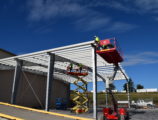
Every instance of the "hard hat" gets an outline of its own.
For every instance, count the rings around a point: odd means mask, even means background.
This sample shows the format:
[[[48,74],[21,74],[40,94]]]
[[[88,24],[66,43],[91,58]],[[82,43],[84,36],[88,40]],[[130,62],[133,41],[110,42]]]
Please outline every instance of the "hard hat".
[[[95,41],[100,41],[99,37],[95,36]]]

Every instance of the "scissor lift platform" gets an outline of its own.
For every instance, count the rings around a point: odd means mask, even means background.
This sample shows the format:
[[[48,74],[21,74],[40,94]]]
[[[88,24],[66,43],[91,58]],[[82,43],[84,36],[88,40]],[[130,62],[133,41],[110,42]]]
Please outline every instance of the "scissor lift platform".
[[[1,103],[0,101],[0,115],[3,114],[0,117],[4,117],[4,119],[9,120],[76,120],[74,119],[83,120],[91,120],[93,119],[79,117],[70,115],[64,114],[53,112],[49,112],[42,110],[34,109],[26,107],[19,106],[6,103]],[[12,118],[6,117],[8,116],[12,116]],[[3,116],[4,115],[6,115],[6,116]]]

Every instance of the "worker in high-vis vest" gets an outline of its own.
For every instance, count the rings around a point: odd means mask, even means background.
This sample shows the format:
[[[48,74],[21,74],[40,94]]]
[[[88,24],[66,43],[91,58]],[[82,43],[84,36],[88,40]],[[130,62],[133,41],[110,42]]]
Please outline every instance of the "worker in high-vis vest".
[[[100,42],[100,40],[98,36],[94,36],[95,38],[95,42]]]
[[[70,72],[73,72],[73,64],[71,62],[69,66],[70,66]]]
[[[80,73],[82,72],[83,66],[80,62],[78,65]]]
[[[94,36],[95,40],[96,47],[97,51],[98,49],[99,51],[101,46],[100,45],[100,38],[98,36]]]

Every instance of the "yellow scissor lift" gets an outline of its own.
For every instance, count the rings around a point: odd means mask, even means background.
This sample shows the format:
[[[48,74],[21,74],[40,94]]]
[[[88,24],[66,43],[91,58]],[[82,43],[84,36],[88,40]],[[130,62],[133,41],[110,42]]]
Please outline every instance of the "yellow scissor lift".
[[[87,83],[83,78],[88,75],[88,71],[85,69],[81,70],[77,69],[71,69],[66,70],[68,71],[67,73],[69,74],[77,77],[77,81],[76,79],[73,84],[77,86],[75,87],[77,87],[74,91],[75,94],[73,99],[72,99],[75,104],[76,104],[71,110],[78,114],[79,113],[83,113],[88,111],[88,109],[87,105],[88,99],[86,94],[87,88]]]

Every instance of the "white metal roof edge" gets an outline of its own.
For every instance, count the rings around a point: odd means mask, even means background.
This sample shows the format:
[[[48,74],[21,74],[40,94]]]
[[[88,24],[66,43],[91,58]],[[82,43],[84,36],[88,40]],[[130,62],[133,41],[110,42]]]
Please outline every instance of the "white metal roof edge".
[[[84,42],[76,44],[70,45],[65,46],[51,49],[41,51],[37,52],[30,53],[16,56],[2,59],[0,59],[0,62],[6,60],[14,59],[24,57],[36,55],[41,54],[52,52],[59,51],[64,49],[68,49],[76,47],[90,45],[92,43],[94,43],[94,41],[87,41],[89,42]]]

